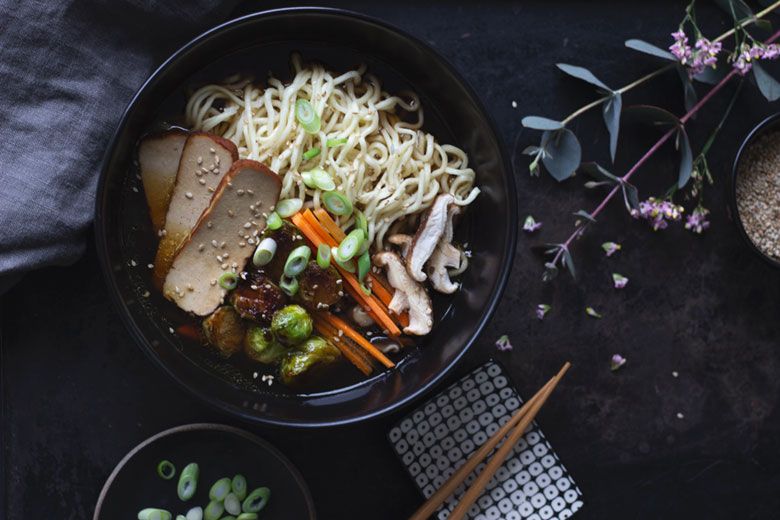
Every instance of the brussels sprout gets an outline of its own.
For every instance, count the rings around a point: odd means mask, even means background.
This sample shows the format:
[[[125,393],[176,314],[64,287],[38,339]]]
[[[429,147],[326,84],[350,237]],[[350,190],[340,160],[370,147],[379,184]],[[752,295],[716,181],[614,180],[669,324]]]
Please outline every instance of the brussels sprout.
[[[331,364],[340,358],[341,354],[338,348],[319,336],[313,336],[299,346],[282,360],[280,367],[280,373],[283,383],[290,386],[304,384],[306,378],[310,378],[321,369]]]
[[[251,360],[265,364],[273,364],[278,363],[290,349],[276,341],[270,329],[252,325],[247,330],[244,340],[244,352]]]
[[[215,347],[222,356],[227,358],[230,357],[241,349],[244,340],[245,332],[245,326],[241,319],[232,307],[226,306],[222,306],[217,309],[209,316],[204,320],[202,326],[204,334],[209,344]]]
[[[271,327],[272,331],[279,342],[288,346],[300,343],[307,339],[311,334],[313,327],[313,323],[311,318],[303,307],[296,305],[288,305],[278,311],[273,315]]]
[[[236,289],[230,293],[230,302],[241,317],[266,324],[270,323],[273,314],[287,303],[287,297],[278,286],[262,273],[252,272],[246,281],[242,280]]]
[[[311,261],[299,278],[300,287],[299,292],[300,297],[303,301],[312,306],[322,304],[330,306],[336,304],[340,299],[343,294],[343,285],[339,273],[332,265],[324,269],[318,265],[316,261]]]

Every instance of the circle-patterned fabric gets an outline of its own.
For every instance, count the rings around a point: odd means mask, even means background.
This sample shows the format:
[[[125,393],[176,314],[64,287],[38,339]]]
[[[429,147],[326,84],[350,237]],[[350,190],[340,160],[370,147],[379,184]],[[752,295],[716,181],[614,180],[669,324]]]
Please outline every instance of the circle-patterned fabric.
[[[466,460],[476,450],[501,427],[523,403],[502,367],[494,361],[489,361],[420,406],[390,430],[388,437],[395,451],[425,498],[429,498]],[[583,505],[582,494],[534,421],[469,511],[468,516],[475,520],[531,520],[568,519]],[[446,519],[468,487],[485,467],[483,462],[466,479],[438,511],[438,519]]]

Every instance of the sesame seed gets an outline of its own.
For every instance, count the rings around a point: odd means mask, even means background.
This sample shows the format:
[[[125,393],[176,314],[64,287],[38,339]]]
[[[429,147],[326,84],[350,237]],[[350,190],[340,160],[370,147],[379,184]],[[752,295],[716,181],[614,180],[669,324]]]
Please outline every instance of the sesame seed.
[[[226,252],[223,254],[223,258],[227,258],[225,259],[229,258],[229,254],[230,253]]]
[[[239,247],[245,247],[246,245],[246,243],[242,241],[241,240],[238,244]]]
[[[149,298],[150,294],[150,293],[148,290],[146,291],[141,295],[145,298]]]
[[[215,286],[217,282],[217,281],[213,279],[213,280],[210,281],[210,285],[213,286]]]
[[[206,183],[205,179],[201,178],[200,180],[199,178],[199,182],[201,185],[205,185]]]
[[[213,193],[215,190],[216,189],[212,187],[208,187],[208,191]]]
[[[198,247],[198,251],[203,251],[205,247],[206,246],[202,243],[200,243]]]
[[[672,371],[672,375],[674,378],[678,378],[679,374],[677,371]]]
[[[140,192],[139,191],[137,187],[132,187],[132,191],[136,193]]]
[[[210,221],[208,221],[207,224],[207,228],[211,229],[213,227],[213,223]]]
[[[189,199],[193,199],[193,194],[190,192],[186,192],[185,195],[185,197]]]
[[[254,245],[256,241],[252,238],[248,238],[250,239],[247,239],[247,243],[251,245]]]
[[[258,286],[254,284],[250,285],[250,287],[252,290],[258,290]]]
[[[218,248],[219,247],[219,243],[215,240],[213,240],[212,239],[211,244],[214,248]]]
[[[517,102],[513,100],[511,103],[512,108],[517,108]]]
[[[198,156],[197,159],[197,164],[200,165],[203,163],[203,158],[200,156]]]
[[[129,265],[133,267],[137,266],[137,262],[136,261],[131,259],[129,262]]]
[[[226,270],[228,267],[227,263],[222,263],[221,265],[221,269]]]
[[[684,414],[680,412],[679,411],[676,415],[676,416],[678,419],[682,419],[684,418]]]
[[[217,258],[218,262],[222,263],[223,261],[223,257],[220,255],[216,255],[216,260]]]
[[[249,189],[247,189],[246,192],[250,195],[254,195],[254,194],[253,190]]]
[[[220,248],[223,249],[226,247],[226,242],[224,241],[220,243]]]
[[[147,267],[150,269],[153,269],[154,268],[154,264],[150,263],[148,265],[147,263]]]
[[[235,213],[233,212],[234,211],[229,209],[228,212],[229,217],[235,217]]]
[[[216,152],[214,148],[212,147],[209,149],[210,153],[215,154]]]
[[[169,331],[171,334],[175,334],[175,330],[171,327],[169,327]]]
[[[246,192],[242,189],[238,189],[237,191],[237,195],[240,196],[241,196]]]
[[[242,226],[246,229],[250,228],[253,225],[249,222],[247,222]]]
[[[219,165],[220,163],[220,158],[218,155],[214,157],[215,164]]]

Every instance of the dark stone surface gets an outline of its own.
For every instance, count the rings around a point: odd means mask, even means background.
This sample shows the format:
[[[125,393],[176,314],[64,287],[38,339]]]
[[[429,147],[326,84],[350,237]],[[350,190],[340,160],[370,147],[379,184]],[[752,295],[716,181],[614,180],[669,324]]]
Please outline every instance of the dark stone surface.
[[[497,356],[509,369],[523,396],[531,393],[568,358],[575,367],[539,417],[542,428],[584,492],[586,506],[577,518],[776,518],[780,485],[780,355],[777,330],[780,307],[780,272],[771,270],[750,253],[727,216],[725,183],[739,141],[753,125],[777,108],[763,103],[753,85],[747,85],[709,160],[718,182],[706,192],[713,228],[698,238],[677,227],[659,234],[630,219],[616,201],[595,229],[577,245],[576,258],[581,275],[578,285],[563,277],[550,286],[540,284],[541,263],[529,252],[530,238],[521,237],[511,279],[497,315],[460,368],[460,373],[495,353],[492,342],[508,332],[515,351]],[[89,518],[104,479],[119,459],[139,441],[167,427],[193,421],[236,422],[205,407],[162,376],[131,341],[108,299],[93,250],[74,267],[49,269],[28,276],[3,300],[2,387],[2,429],[5,503],[0,503],[7,518]],[[494,3],[448,2],[429,7],[407,1],[378,6],[353,2],[350,7],[381,17],[429,41],[462,71],[479,92],[508,143],[532,144],[537,136],[520,128],[519,118],[532,112],[559,118],[592,97],[586,87],[555,72],[554,62],[578,63],[593,69],[606,84],[620,85],[647,72],[658,63],[623,48],[622,41],[636,36],[665,45],[683,9],[682,2],[624,3]],[[322,518],[404,518],[422,501],[390,450],[384,434],[398,415],[372,423],[331,431],[303,432],[249,428],[271,441],[291,458],[308,480]],[[595,193],[585,193],[578,179],[559,185],[548,178],[532,179],[526,173],[527,159],[516,156],[522,214],[531,213],[545,224],[536,240],[560,241],[571,231],[572,212],[598,203]],[[660,102],[680,114],[682,90],[672,74],[627,95],[625,103]],[[673,154],[669,148],[636,175],[643,197],[662,192],[674,176]],[[607,144],[597,113],[573,125],[583,140],[585,159],[604,159]],[[615,171],[625,171],[653,137],[626,122]],[[729,86],[690,127],[694,146],[700,145],[733,91]],[[727,28],[713,8],[704,7],[704,24],[713,34]],[[621,241],[625,250],[606,260],[597,245],[606,240]],[[620,272],[632,280],[622,293],[611,288],[610,272]],[[629,360],[619,373],[609,372],[609,357],[619,351]],[[533,307],[542,301],[554,306],[544,323],[533,318]],[[605,316],[596,321],[582,312],[589,304]]]

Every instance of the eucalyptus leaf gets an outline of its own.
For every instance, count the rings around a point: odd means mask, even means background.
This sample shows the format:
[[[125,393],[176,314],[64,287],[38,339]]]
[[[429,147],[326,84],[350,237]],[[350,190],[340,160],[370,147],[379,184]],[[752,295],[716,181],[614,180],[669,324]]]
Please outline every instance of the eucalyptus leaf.
[[[572,277],[572,278],[576,279],[576,270],[573,261],[572,256],[568,248],[563,247],[563,251],[562,260],[563,264],[568,270]]]
[[[537,116],[526,116],[521,120],[522,125],[527,128],[539,130],[557,130],[563,128],[564,125],[560,122],[548,118]]]
[[[621,186],[623,194],[624,202],[627,209],[630,213],[633,210],[639,210],[639,202],[638,189],[633,185],[627,182],[623,182]]]
[[[678,131],[678,138],[681,155],[677,186],[681,189],[685,186],[690,179],[693,167],[693,161],[692,152],[688,136],[683,127],[680,127]]]
[[[596,223],[596,219],[588,212],[584,210],[579,210],[573,214],[576,216],[578,216],[583,218],[592,223]]]
[[[563,128],[554,132],[546,131],[541,138],[544,145],[544,154],[542,161],[548,172],[559,182],[565,180],[575,173],[580,164],[581,158],[581,147],[577,138],[573,132],[567,129]]]
[[[561,71],[573,77],[577,78],[606,91],[611,92],[611,89],[608,87],[586,68],[562,63],[558,63],[557,66]]]
[[[691,109],[696,103],[698,99],[697,94],[694,88],[686,68],[679,64],[676,68],[682,84],[684,92],[684,100],[686,111],[690,111]]]
[[[670,112],[660,107],[649,105],[634,105],[626,109],[631,115],[637,117],[641,120],[648,123],[660,124],[674,126],[680,126],[681,124],[679,118]]]
[[[773,27],[772,22],[766,19],[758,19],[754,21],[754,26],[758,28],[760,30],[767,32],[771,32]]]
[[[694,76],[693,79],[700,82],[711,85],[715,85],[721,81],[726,76],[730,70],[730,67],[725,66],[725,64],[719,64],[717,68],[706,67],[702,72]]]
[[[619,178],[608,171],[595,162],[589,162],[581,164],[580,169],[585,173],[595,179],[604,181],[612,184],[616,184],[620,182]]]
[[[741,0],[715,0],[715,2],[719,7],[732,16],[735,22],[740,22],[752,17],[753,17],[753,11]]]
[[[642,40],[636,39],[630,39],[625,42],[625,46],[631,49],[650,55],[667,60],[674,61],[678,60],[669,52],[656,46]]]
[[[615,159],[620,125],[620,118],[622,110],[622,96],[618,91],[612,93],[606,102],[603,107],[603,112],[604,120],[610,136],[610,153],[613,164]]]
[[[752,68],[754,78],[761,93],[768,101],[772,102],[780,98],[780,83],[776,80],[762,67],[755,61]]]

